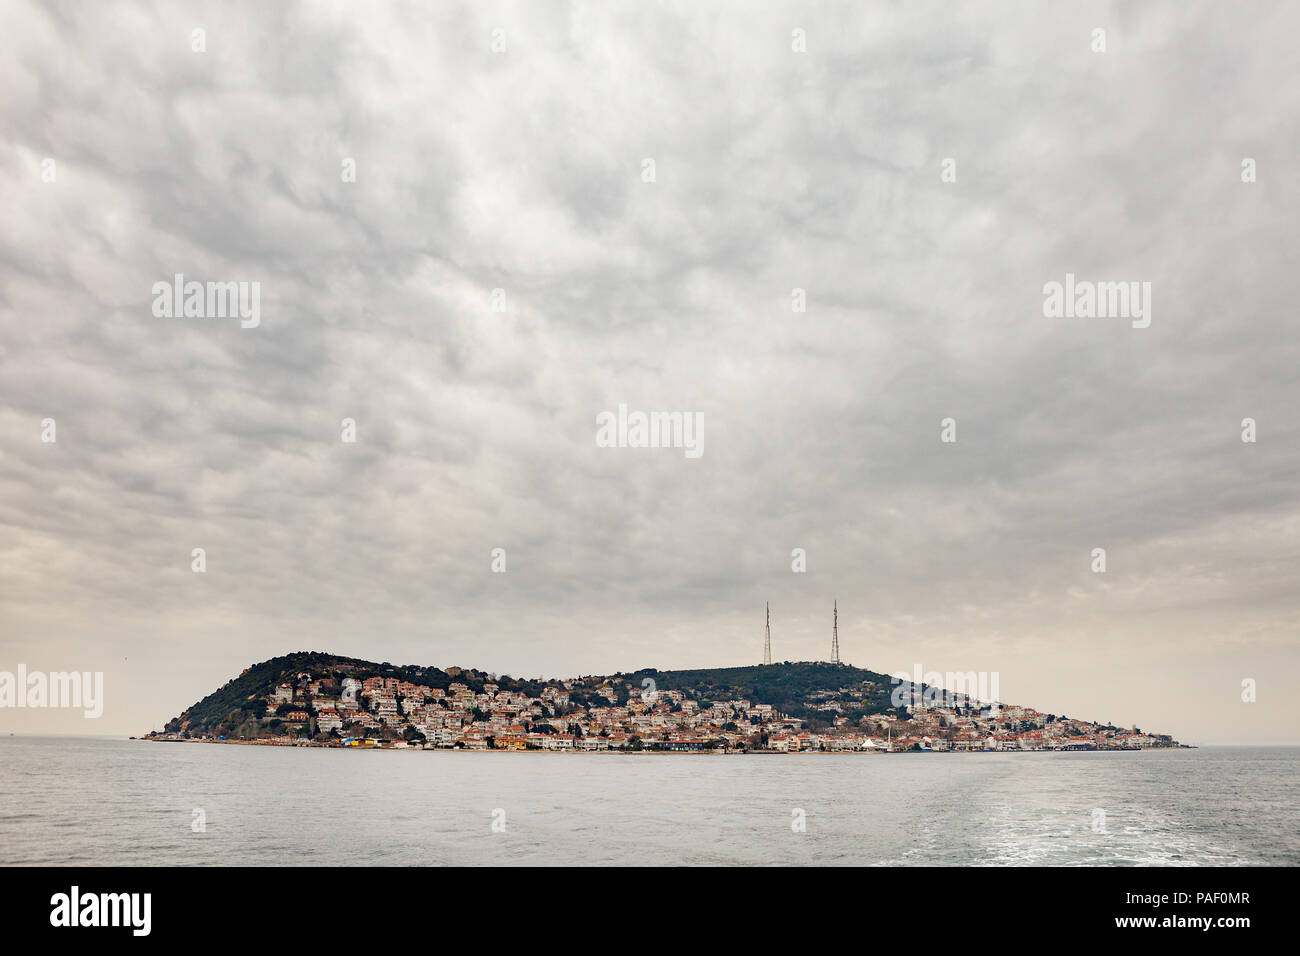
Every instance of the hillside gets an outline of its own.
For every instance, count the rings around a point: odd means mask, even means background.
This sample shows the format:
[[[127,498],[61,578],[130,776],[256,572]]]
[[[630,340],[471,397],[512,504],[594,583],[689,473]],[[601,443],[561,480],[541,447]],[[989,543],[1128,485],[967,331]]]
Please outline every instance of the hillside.
[[[854,750],[879,749],[878,737],[907,749],[1127,749],[1173,746],[1172,738],[1067,718],[1018,706],[982,707],[975,701],[940,692],[903,708],[899,684],[888,675],[840,664],[800,662],[725,668],[662,671],[651,669],[557,680],[530,680],[457,667],[437,668],[369,661],[304,650],[257,663],[168,722],[164,734],[168,737],[334,745],[363,740],[370,744],[481,749]]]
[[[643,669],[636,672],[558,680],[537,681],[456,668],[454,674],[435,667],[379,663],[320,652],[299,651],[257,663],[168,722],[165,732],[225,730],[231,732],[250,721],[267,716],[265,699],[278,685],[304,673],[336,679],[384,677],[446,692],[454,682],[466,685],[474,694],[482,694],[484,685],[492,681],[500,689],[538,698],[546,687],[565,688],[574,708],[614,703],[623,705],[646,690],[645,679],[653,680],[660,691],[681,691],[690,699],[707,703],[743,698],[819,726],[826,722],[824,713],[815,707],[838,701],[863,713],[886,713],[896,710],[890,702],[891,680],[887,675],[848,666],[814,662],[803,662],[728,668],[669,671]],[[600,684],[611,684],[615,695],[612,702],[593,693]]]
[[[896,683],[887,675],[849,666],[818,662],[790,662],[779,664],[692,670],[661,671],[646,669],[626,676],[639,688],[645,678],[653,679],[662,690],[682,690],[697,699],[710,701],[743,698],[762,704],[768,704],[788,715],[816,721],[823,712],[814,710],[816,705],[838,702],[868,713],[887,713],[895,710],[890,698]]]
[[[174,732],[186,726],[195,729],[207,729],[222,725],[236,725],[264,715],[265,707],[258,704],[258,700],[273,691],[277,685],[301,673],[332,675],[339,680],[348,676],[362,681],[371,677],[389,677],[427,687],[445,690],[457,680],[479,694],[490,675],[473,670],[460,670],[454,675],[438,668],[373,662],[320,652],[300,651],[269,659],[254,665],[168,722],[166,731]],[[496,682],[501,687],[536,696],[546,684],[527,680],[516,680],[503,674]]]

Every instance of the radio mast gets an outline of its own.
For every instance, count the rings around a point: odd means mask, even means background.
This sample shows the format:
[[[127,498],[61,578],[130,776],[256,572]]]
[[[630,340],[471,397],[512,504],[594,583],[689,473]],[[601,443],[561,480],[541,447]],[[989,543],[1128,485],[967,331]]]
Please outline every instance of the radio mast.
[[[833,602],[833,623],[832,640],[831,663],[836,664],[841,664],[838,637],[838,623],[837,602]]]
[[[764,665],[772,663],[771,656],[770,613],[770,605],[765,605],[766,611],[764,657],[763,661]]]

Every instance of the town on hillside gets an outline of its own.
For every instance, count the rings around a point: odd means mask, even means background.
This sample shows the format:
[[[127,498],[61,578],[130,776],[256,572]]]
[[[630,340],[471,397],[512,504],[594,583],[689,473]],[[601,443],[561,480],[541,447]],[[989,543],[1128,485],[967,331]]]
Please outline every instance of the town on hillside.
[[[320,671],[289,674],[271,689],[252,694],[225,718],[200,720],[184,714],[145,739],[237,742],[270,745],[384,748],[536,751],[691,752],[737,753],[1139,750],[1181,746],[1169,736],[1093,723],[953,694],[904,694],[902,707],[881,707],[881,689],[870,680],[806,694],[795,716],[749,698],[710,700],[691,690],[656,689],[654,681],[619,676],[543,682],[526,690],[499,686],[494,676],[474,673],[478,690],[461,680],[459,667],[437,673],[451,680],[445,688],[385,675],[358,676],[354,663],[336,663]]]

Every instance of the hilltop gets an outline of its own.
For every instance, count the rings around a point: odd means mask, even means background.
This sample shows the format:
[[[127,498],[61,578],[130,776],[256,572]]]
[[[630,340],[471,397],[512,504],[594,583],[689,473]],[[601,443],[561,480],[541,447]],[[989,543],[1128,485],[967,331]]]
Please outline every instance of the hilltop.
[[[846,665],[821,662],[786,662],[777,664],[708,669],[665,671],[647,669],[625,675],[639,688],[645,678],[653,679],[660,690],[680,690],[697,699],[717,700],[743,698],[770,705],[784,714],[816,721],[820,712],[816,708],[834,699],[856,704],[866,713],[894,713],[899,717],[906,717],[905,710],[894,706],[890,699],[897,682],[887,675]]]

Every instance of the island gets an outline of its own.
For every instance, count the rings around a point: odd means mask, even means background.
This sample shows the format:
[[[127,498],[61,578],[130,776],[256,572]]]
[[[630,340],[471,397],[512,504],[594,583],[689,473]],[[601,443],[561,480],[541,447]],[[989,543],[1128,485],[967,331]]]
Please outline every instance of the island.
[[[779,753],[1131,751],[1183,747],[1170,736],[1072,718],[926,686],[840,663],[790,662],[727,668],[667,671],[650,670],[566,679],[526,679],[458,667],[438,668],[373,662],[306,650],[277,657],[254,665],[141,740],[300,746],[473,751]]]

